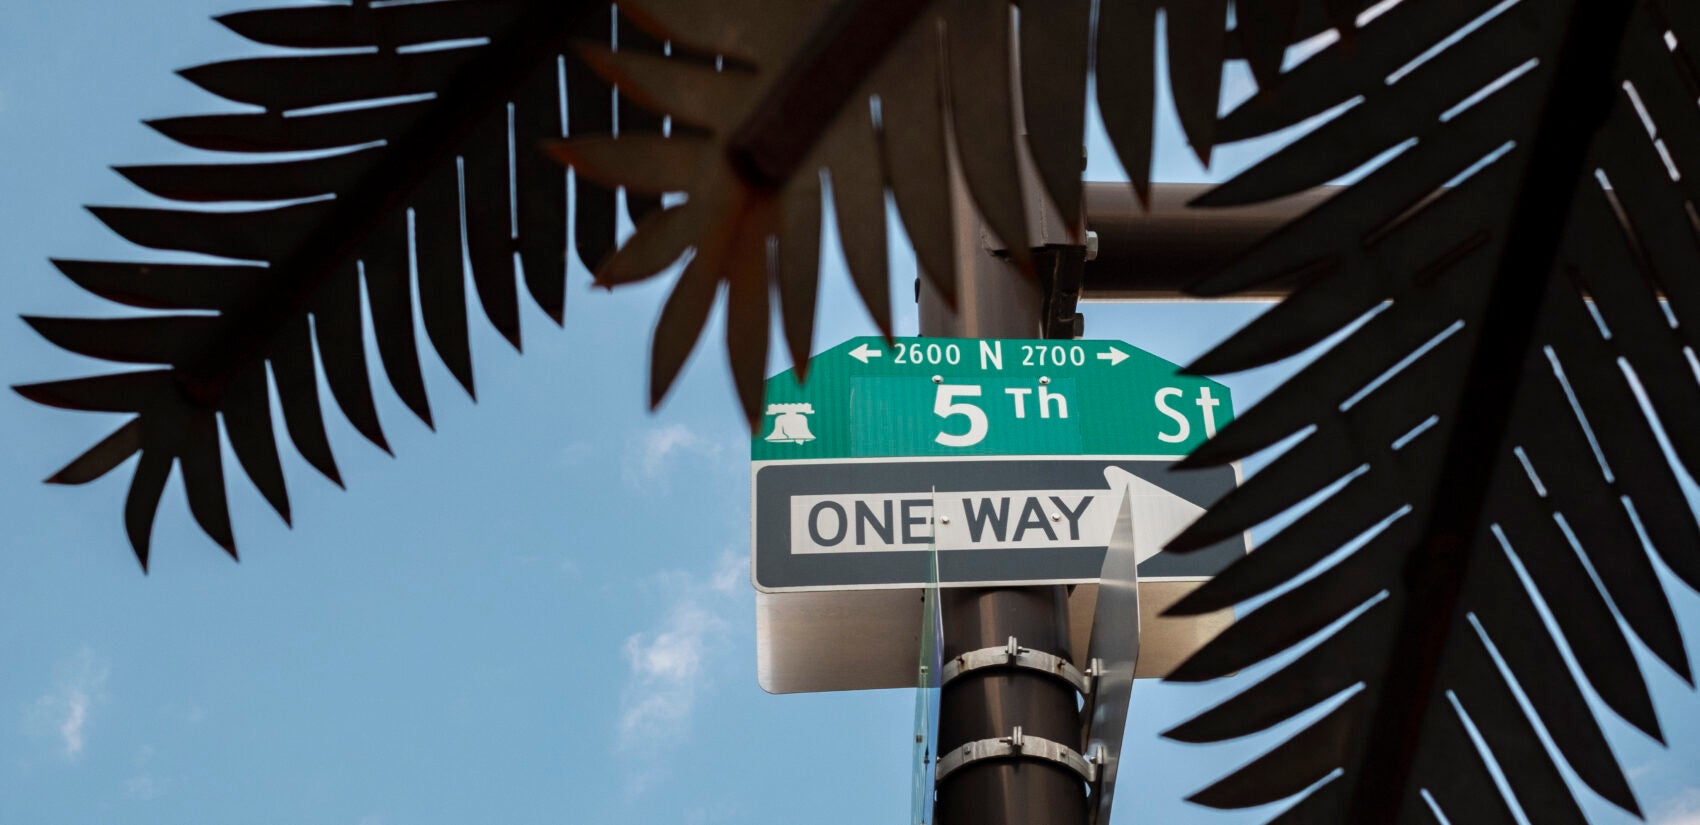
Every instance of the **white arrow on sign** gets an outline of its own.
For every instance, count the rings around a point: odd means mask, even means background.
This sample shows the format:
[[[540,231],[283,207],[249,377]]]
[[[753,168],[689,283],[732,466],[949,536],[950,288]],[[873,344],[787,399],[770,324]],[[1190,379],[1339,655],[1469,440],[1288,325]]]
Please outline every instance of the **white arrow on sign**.
[[[1096,357],[1102,360],[1108,360],[1111,366],[1115,366],[1130,357],[1127,353],[1121,351],[1110,345],[1107,352],[1098,353]]]
[[[870,358],[883,357],[883,351],[871,349],[864,343],[847,353],[867,365]]]

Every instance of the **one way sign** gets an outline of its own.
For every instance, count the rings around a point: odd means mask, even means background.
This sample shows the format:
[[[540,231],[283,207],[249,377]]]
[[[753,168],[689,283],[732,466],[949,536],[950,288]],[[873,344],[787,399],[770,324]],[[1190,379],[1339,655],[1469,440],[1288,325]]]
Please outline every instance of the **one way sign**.
[[[940,584],[962,586],[1089,583],[1097,580],[1124,488],[1131,502],[1141,581],[1211,577],[1248,550],[1242,537],[1187,555],[1159,552],[1162,545],[1237,483],[1233,468],[1173,473],[1168,458],[1031,457],[1013,460],[953,460],[774,462],[757,465],[753,481],[754,583],[762,592],[923,587],[929,578],[928,549],[937,544]]]

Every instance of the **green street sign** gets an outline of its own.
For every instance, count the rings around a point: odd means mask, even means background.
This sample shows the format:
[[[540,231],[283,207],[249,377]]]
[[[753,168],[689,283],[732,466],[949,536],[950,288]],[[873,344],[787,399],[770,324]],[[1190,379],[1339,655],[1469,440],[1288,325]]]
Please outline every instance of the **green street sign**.
[[[757,592],[758,677],[765,690],[782,693],[914,685],[917,610],[925,588],[1071,584],[1070,611],[1090,611],[1121,512],[1127,512],[1140,605],[1159,611],[1248,552],[1244,535],[1186,554],[1163,552],[1165,543],[1239,483],[1235,466],[1182,471],[1171,465],[1232,420],[1231,393],[1217,381],[1180,374],[1178,366],[1120,341],[1080,341],[862,337],[810,358],[804,381],[791,369],[767,380],[763,422],[751,445],[751,577]],[[1201,617],[1140,619],[1141,676],[1161,676],[1232,620],[1224,611]]]
[[[1179,374],[1178,366],[1120,341],[1064,341],[1009,339],[883,338],[862,336],[811,358],[806,379],[800,382],[793,368],[768,379],[766,387],[766,424],[752,440],[752,461],[775,461],[871,457],[1085,455],[1182,456],[1232,419],[1229,389],[1210,379]]]

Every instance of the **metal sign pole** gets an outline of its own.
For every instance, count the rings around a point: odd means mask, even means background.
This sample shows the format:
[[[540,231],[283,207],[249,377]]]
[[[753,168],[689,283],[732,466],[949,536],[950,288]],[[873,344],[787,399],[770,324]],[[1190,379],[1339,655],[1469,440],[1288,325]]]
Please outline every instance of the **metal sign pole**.
[[[1086,783],[1048,744],[1054,743],[1078,749],[1081,724],[1077,691],[1068,681],[1032,667],[1012,666],[959,668],[941,690],[938,753],[942,755],[934,820],[940,825],[1086,825]],[[920,300],[921,332],[925,336],[1038,338],[1042,303],[1038,284],[992,254],[982,239],[979,218],[953,155],[953,205],[959,300],[955,312],[922,280]],[[945,669],[975,652],[1003,648],[1012,663],[1025,651],[1070,659],[1067,588],[1056,586],[940,589]],[[996,758],[973,758],[981,752]]]

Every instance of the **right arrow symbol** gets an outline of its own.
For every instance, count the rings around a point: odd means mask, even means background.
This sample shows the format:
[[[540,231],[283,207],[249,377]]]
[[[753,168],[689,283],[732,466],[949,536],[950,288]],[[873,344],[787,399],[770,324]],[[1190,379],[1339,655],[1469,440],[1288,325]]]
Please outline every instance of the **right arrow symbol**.
[[[1129,355],[1110,345],[1107,352],[1098,353],[1096,358],[1109,361],[1111,366],[1115,366],[1130,357]]]

